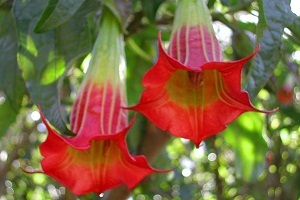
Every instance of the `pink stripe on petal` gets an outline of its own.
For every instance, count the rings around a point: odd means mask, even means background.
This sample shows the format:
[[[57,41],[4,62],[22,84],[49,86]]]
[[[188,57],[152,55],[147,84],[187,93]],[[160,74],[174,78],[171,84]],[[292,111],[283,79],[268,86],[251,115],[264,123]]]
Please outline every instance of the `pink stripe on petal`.
[[[245,91],[241,90],[241,70],[245,63],[255,55],[256,51],[251,55],[244,59],[232,62],[206,62],[201,66],[202,70],[196,70],[182,64],[177,60],[165,53],[159,41],[159,48],[160,52],[158,60],[154,67],[147,72],[143,79],[143,85],[147,87],[142,94],[140,101],[137,105],[131,108],[142,113],[155,124],[160,128],[168,131],[175,136],[190,139],[198,146],[202,140],[225,129],[228,123],[230,123],[243,113],[249,111],[269,112],[259,110],[252,105],[249,99],[249,95]]]
[[[47,140],[41,144],[40,149],[41,153],[44,157],[41,164],[44,173],[54,178],[67,187],[71,189],[74,194],[80,195],[95,192],[99,194],[107,190],[122,184],[126,184],[128,188],[132,189],[134,187],[145,177],[154,172],[168,172],[166,171],[159,171],[149,166],[144,156],[136,156],[134,157],[129,154],[125,140],[127,128],[117,134],[105,138],[97,137],[91,139],[89,148],[83,149],[76,149],[68,144],[73,141],[59,135],[44,121],[47,126],[48,132]],[[55,144],[55,151],[52,149]]]
[[[220,52],[220,48],[219,43],[215,37],[215,36],[210,33],[205,26],[189,27],[184,26],[176,32],[174,34],[172,37],[169,49],[168,51],[170,56],[189,68],[196,70],[201,70],[201,67],[204,63],[212,61],[221,61],[222,59]]]
[[[100,135],[112,134],[124,129],[128,125],[127,116],[127,110],[122,108],[125,104],[126,100],[124,94],[120,91],[119,86],[114,86],[108,81],[101,85],[93,83],[92,81],[88,81],[82,89],[74,104],[73,111],[71,115],[71,127],[72,131],[78,133],[78,138],[82,137],[83,134],[85,138],[90,138],[95,136]],[[74,123],[78,123],[75,126]]]

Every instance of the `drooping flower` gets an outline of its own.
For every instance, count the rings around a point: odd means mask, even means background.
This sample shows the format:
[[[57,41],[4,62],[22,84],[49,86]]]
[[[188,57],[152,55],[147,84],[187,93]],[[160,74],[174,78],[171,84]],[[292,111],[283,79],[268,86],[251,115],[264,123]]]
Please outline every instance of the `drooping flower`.
[[[158,37],[159,55],[157,63],[145,75],[142,82],[145,88],[139,103],[131,108],[142,113],[161,129],[167,130],[174,136],[190,139],[198,146],[202,140],[225,129],[227,124],[231,122],[244,112],[249,111],[255,111],[264,112],[257,109],[250,102],[248,92],[241,90],[241,71],[246,62],[250,60],[258,51],[258,49],[252,54],[243,59],[231,62],[224,62],[222,56],[220,45],[215,36],[209,12],[203,0],[179,0],[174,21],[174,25],[169,47],[166,53],[162,46],[160,36]]]
[[[288,104],[292,102],[293,100],[293,88],[285,85],[284,84],[277,93],[277,99],[283,104]]]
[[[286,78],[286,79],[280,89],[278,90],[277,95],[277,99],[283,104],[288,104],[292,102],[293,101],[294,85],[294,81],[293,77],[289,74]]]
[[[128,151],[125,138],[127,132],[132,124],[128,124],[126,106],[127,105],[124,79],[125,61],[122,32],[118,21],[108,8],[104,8],[103,10],[99,33],[92,54],[92,58],[85,78],[82,84],[74,104],[71,116],[71,130],[77,135],[72,137],[64,137],[51,128],[44,117],[42,117],[43,121],[46,125],[48,131],[48,135],[46,141],[40,145],[40,151],[43,157],[41,162],[43,174],[44,173],[52,177],[70,189],[75,194],[79,195],[94,192],[99,193],[125,183],[130,189],[137,185],[145,176],[158,171],[149,166],[144,156],[131,156]]]

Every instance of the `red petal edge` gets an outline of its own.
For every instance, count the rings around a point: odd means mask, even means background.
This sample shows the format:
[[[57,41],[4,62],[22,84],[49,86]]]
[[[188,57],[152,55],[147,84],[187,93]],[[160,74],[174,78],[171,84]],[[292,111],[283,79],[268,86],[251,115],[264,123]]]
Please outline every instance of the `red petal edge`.
[[[158,170],[151,167],[144,156],[131,156],[128,151],[125,138],[128,130],[133,123],[134,118],[128,127],[118,133],[105,136],[102,135],[96,136],[89,141],[90,145],[80,149],[72,147],[72,138],[65,138],[52,129],[43,115],[41,111],[42,120],[46,126],[48,131],[48,136],[45,142],[40,145],[40,151],[43,157],[41,164],[43,171],[34,171],[22,170],[28,173],[43,173],[52,177],[70,189],[74,194],[79,195],[95,192],[99,194],[106,190],[113,188],[122,184],[124,184],[130,189],[134,188],[143,178],[155,172],[168,172],[171,170]]]
[[[159,58],[156,64],[145,75],[143,79],[143,85],[147,88],[143,91],[139,104],[129,108],[140,112],[163,130],[167,130],[174,136],[191,139],[198,147],[202,140],[225,129],[227,125],[237,118],[238,116],[247,111],[255,111],[265,113],[270,113],[276,111],[277,109],[270,111],[263,111],[258,109],[253,106],[246,91],[241,90],[241,70],[245,63],[257,54],[259,47],[249,56],[241,60],[230,62],[208,62],[202,65],[199,70],[193,70],[170,57],[164,50],[161,44],[160,33],[158,38],[159,54]],[[188,82],[188,72],[197,73],[203,73],[204,77],[203,84],[198,88],[193,88],[193,85]]]

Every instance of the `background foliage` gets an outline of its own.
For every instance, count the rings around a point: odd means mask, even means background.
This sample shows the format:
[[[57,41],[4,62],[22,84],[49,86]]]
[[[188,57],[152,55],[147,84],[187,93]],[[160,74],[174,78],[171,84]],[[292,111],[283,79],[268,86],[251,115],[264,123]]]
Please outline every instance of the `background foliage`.
[[[208,5],[211,11],[217,36],[223,46],[225,58],[229,60],[239,59],[251,53],[259,43],[261,50],[251,63],[244,68],[243,85],[257,106],[264,109],[280,108],[278,112],[266,116],[255,113],[246,113],[228,127],[226,131],[203,142],[200,147],[196,148],[186,140],[173,138],[156,128],[140,114],[128,137],[128,145],[133,154],[145,154],[155,167],[163,169],[174,168],[171,173],[154,175],[147,179],[130,194],[130,199],[237,199],[299,199],[300,193],[300,76],[300,17],[295,14],[296,0],[229,0],[208,0]],[[101,199],[113,199],[112,195],[123,191],[117,189],[99,196],[94,194],[76,197],[54,180],[42,174],[31,175],[24,173],[21,169],[40,168],[39,162],[41,158],[37,147],[47,136],[35,104],[39,104],[52,124],[64,134],[72,134],[68,128],[68,117],[77,90],[86,70],[88,59],[97,31],[99,19],[101,15],[101,0],[79,0],[75,1],[61,0],[0,0],[0,199]],[[163,40],[168,41],[170,34],[176,4],[176,0],[116,0],[120,19],[124,25],[126,43],[128,100],[130,105],[137,103],[142,90],[141,81],[143,74],[155,63],[157,54],[157,33],[162,30]]]

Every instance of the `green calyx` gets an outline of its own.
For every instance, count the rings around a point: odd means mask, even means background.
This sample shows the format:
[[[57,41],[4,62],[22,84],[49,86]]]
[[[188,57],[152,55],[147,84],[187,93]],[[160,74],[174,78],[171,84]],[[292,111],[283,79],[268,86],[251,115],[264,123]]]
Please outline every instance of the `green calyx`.
[[[103,3],[103,7],[105,7],[111,11],[118,20],[120,24],[121,28],[124,33],[126,33],[127,20],[129,16],[131,9],[128,8],[131,8],[131,1],[123,1],[121,4],[120,1],[117,5],[116,1],[117,0],[103,0],[102,3]],[[118,6],[118,4],[119,4],[121,5]]]
[[[180,28],[185,26],[190,27],[205,26],[209,31],[213,33],[214,32],[213,30],[211,17],[208,9],[205,0],[179,0],[178,3],[176,11],[175,16],[173,27],[173,33],[180,29]]]
[[[119,84],[124,81],[125,71],[125,57],[124,46],[123,35],[119,20],[117,18],[114,13],[112,13],[110,9],[105,6],[103,8],[100,25],[100,29],[92,52],[92,56],[86,76],[85,81],[92,81],[95,83],[100,84],[107,81],[114,85]]]

